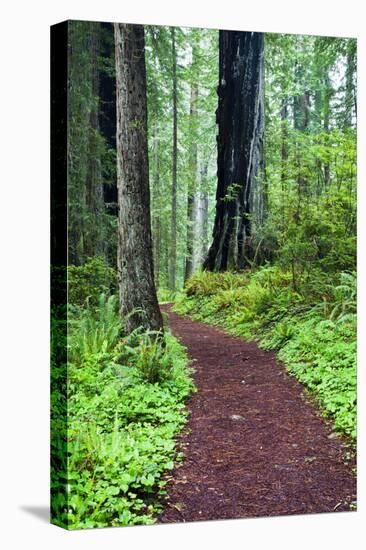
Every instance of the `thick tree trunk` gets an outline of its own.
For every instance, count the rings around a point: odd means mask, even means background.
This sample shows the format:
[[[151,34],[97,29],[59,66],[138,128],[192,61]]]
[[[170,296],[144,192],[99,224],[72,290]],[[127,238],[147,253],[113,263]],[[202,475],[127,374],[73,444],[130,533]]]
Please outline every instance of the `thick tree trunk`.
[[[118,270],[120,289],[120,309],[126,332],[129,333],[138,327],[153,330],[162,330],[162,317],[159,309],[154,281],[151,231],[150,220],[150,202],[148,160],[146,80],[144,33],[144,26],[127,24],[115,24],[116,81],[117,85],[117,170],[119,214],[118,225]]]
[[[172,192],[171,215],[171,233],[170,252],[169,283],[170,289],[174,291],[176,287],[176,251],[177,229],[177,73],[176,47],[175,34],[175,28],[171,27],[172,51],[172,67],[173,89],[172,97],[173,117],[173,135],[172,158]]]
[[[229,269],[241,269],[248,265],[248,260],[252,254],[251,231],[252,197],[253,189],[257,184],[263,140],[263,111],[264,99],[263,76],[263,35],[259,33],[235,31],[219,31],[219,76],[217,120],[219,129],[218,138],[218,184],[216,196],[216,213],[213,234],[213,240],[203,267],[214,272]]]

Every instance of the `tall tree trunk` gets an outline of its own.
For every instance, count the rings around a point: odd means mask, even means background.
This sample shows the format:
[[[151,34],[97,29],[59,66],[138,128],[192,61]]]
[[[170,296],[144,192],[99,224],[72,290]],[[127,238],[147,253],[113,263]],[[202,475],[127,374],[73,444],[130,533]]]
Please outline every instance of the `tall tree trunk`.
[[[323,112],[324,110],[323,127],[325,133],[329,133],[330,121],[330,100],[333,93],[331,82],[328,71],[325,72],[324,79],[324,99]],[[324,161],[324,186],[326,190],[329,186],[330,180],[330,166],[329,161]]]
[[[173,88],[172,94],[173,112],[173,135],[172,158],[172,192],[171,215],[171,231],[170,254],[170,264],[169,283],[170,289],[174,291],[176,287],[176,251],[177,229],[177,65],[176,52],[175,29],[173,26],[171,29],[172,51],[172,66]]]
[[[288,154],[288,102],[287,98],[283,98],[280,114],[281,122],[281,180],[282,202],[282,225],[284,228],[285,220],[285,202],[286,196],[285,192],[286,190]]]
[[[91,27],[90,43],[91,59],[91,72],[92,102],[90,111],[89,124],[88,167],[86,179],[86,202],[87,210],[91,218],[91,223],[88,231],[84,238],[84,251],[87,256],[104,255],[104,251],[103,224],[104,205],[103,186],[101,166],[101,148],[100,139],[99,116],[100,101],[99,100],[99,63],[100,41],[100,23],[90,23]]]
[[[197,142],[195,136],[195,129],[197,113],[198,86],[197,77],[195,74],[191,83],[190,104],[190,134],[191,138],[190,147],[189,170],[189,177],[187,197],[187,246],[185,268],[185,274],[184,279],[187,280],[193,272],[194,244],[195,241],[193,237],[194,232],[195,210],[195,202],[197,182],[197,157],[198,151]],[[192,64],[194,67],[195,61],[196,50],[193,46],[192,51]]]
[[[156,134],[154,138],[154,168],[153,195],[153,221],[152,225],[153,235],[153,249],[154,265],[155,283],[157,289],[159,287],[160,271],[160,259],[161,237],[160,203],[160,192],[161,194],[160,185],[160,140],[158,136],[158,131],[156,128]]]
[[[103,171],[103,189],[105,212],[109,219],[106,218],[105,227],[105,255],[110,265],[116,265],[117,261],[117,235],[113,221],[117,221],[118,215],[118,199],[116,169],[116,161],[111,163],[108,159],[116,157],[116,91],[115,62],[114,28],[112,23],[101,23],[101,48],[100,52],[103,62],[99,74],[99,119],[100,133],[104,140],[104,145],[102,161]]]
[[[293,97],[293,113],[294,129],[300,132],[304,132],[308,129],[310,116],[310,95],[308,91],[304,91],[300,94]],[[303,197],[307,194],[307,179],[303,173],[303,163],[301,155],[300,145],[296,137],[295,140],[295,160],[298,172],[297,177],[297,181],[298,201],[296,217],[300,216],[300,208]],[[296,61],[295,73],[300,84],[303,83],[304,77],[304,68]]]
[[[207,189],[207,182],[206,182],[208,170],[208,165],[206,161],[202,168],[201,177],[202,201],[203,202],[202,211],[203,218],[202,235],[202,244],[201,255],[200,268],[204,262],[208,252],[209,243],[208,226],[208,219],[209,199],[209,195]]]
[[[282,103],[280,114],[281,122],[281,189],[284,194],[285,188],[285,183],[287,179],[287,172],[288,150],[288,105],[286,97]]]
[[[164,288],[169,288],[169,269],[170,239],[170,225],[168,224],[168,220],[164,220],[164,223],[162,223],[161,232],[161,242],[162,246],[161,255],[161,284],[164,285]]]
[[[117,99],[117,165],[119,216],[118,221],[118,271],[120,287],[120,309],[126,332],[129,333],[140,326],[152,330],[162,330],[162,317],[159,309],[154,281],[152,245],[150,219],[150,203],[148,157],[147,126],[146,76],[145,57],[144,30],[142,25],[114,24],[115,36]]]
[[[200,192],[199,190],[195,195],[195,205],[194,228],[194,233],[193,237],[196,244],[195,246],[193,260],[193,269],[196,270],[202,266],[207,255],[208,243],[208,196],[206,179],[208,166],[206,161],[201,170]]]
[[[357,117],[357,111],[356,92],[355,88],[354,77],[356,69],[356,44],[355,40],[350,40],[347,46],[346,63],[347,63],[346,70],[346,80],[345,103],[345,127],[352,127],[352,119],[353,111]]]
[[[219,128],[218,137],[218,184],[216,196],[216,211],[212,243],[203,267],[214,272],[229,269],[241,269],[245,267],[251,254],[251,198],[252,188],[256,186],[263,138],[263,109],[264,99],[263,76],[263,33],[233,31],[219,31],[219,76],[217,120]]]

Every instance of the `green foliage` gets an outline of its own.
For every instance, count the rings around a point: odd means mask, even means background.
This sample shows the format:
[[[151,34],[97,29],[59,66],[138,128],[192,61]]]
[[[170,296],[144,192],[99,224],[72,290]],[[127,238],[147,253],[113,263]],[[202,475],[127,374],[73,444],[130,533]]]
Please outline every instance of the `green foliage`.
[[[94,354],[111,352],[114,349],[121,335],[121,323],[118,314],[118,301],[117,296],[112,295],[107,298],[105,294],[100,294],[98,306],[92,308],[90,307],[86,309],[75,307],[69,307],[69,323],[68,356],[72,362],[82,362],[85,358]]]
[[[300,382],[316,393],[324,411],[328,415],[333,416],[335,427],[353,438],[356,438],[356,370],[355,366],[356,354],[355,329],[355,316],[350,316],[346,319],[340,317],[337,321],[325,320],[310,314],[308,318],[298,322],[294,331],[295,337],[288,340],[280,351],[279,358],[284,361],[290,373],[294,374]]]
[[[139,372],[146,381],[153,384],[157,382],[161,382],[169,378],[174,362],[174,358],[171,354],[170,350],[166,348],[166,343],[159,332],[152,331],[148,331],[141,334],[138,346],[134,348],[128,348],[132,355],[132,360]]]
[[[171,291],[170,289],[161,287],[157,291],[158,301],[160,304],[169,303],[174,301],[176,297],[176,292]]]
[[[121,337],[121,325],[116,306],[116,297],[101,295],[97,307],[82,308],[70,307],[68,364],[62,363],[53,354],[52,375],[52,517],[54,522],[69,529],[153,523],[154,517],[162,508],[165,481],[161,476],[173,467],[174,460],[182,459],[175,449],[175,436],[182,428],[188,415],[183,401],[194,388],[190,378],[187,356],[181,345],[168,333],[158,339],[154,335],[135,332],[127,337]],[[57,324],[65,320],[54,320],[54,338],[57,342]]]
[[[272,264],[254,271],[241,274],[225,273],[217,274],[206,272],[194,275],[187,283],[186,289],[177,299],[175,310],[179,313],[192,315],[195,319],[221,326],[233,334],[258,341],[262,347],[277,350],[288,371],[315,394],[324,413],[332,417],[335,427],[352,438],[356,437],[356,281],[354,273],[343,273],[324,276],[321,270],[315,270],[298,278],[296,291],[292,285],[292,273]]]
[[[113,294],[117,288],[117,277],[116,270],[111,267],[100,257],[89,258],[82,266],[69,265],[67,269],[68,287],[68,299],[69,303],[80,306],[85,305],[87,301],[91,305],[97,305],[101,293],[106,295]]]

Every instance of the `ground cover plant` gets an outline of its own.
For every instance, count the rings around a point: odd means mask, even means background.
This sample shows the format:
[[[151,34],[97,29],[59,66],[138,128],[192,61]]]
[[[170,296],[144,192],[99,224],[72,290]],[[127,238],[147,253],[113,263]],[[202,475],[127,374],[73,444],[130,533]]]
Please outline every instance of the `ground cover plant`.
[[[68,305],[68,363],[53,363],[52,372],[53,447],[52,451],[53,485],[52,512],[59,525],[73,529],[80,528],[153,523],[162,506],[165,481],[162,476],[173,468],[174,461],[183,458],[176,450],[175,438],[188,418],[184,400],[194,388],[191,379],[187,356],[184,349],[167,330],[163,338],[152,333],[137,330],[127,336],[123,335],[121,322],[118,312],[116,295],[100,294],[97,305]],[[54,347],[62,345],[60,337],[61,327],[65,320],[55,318],[53,335]],[[66,430],[67,442],[62,439]]]

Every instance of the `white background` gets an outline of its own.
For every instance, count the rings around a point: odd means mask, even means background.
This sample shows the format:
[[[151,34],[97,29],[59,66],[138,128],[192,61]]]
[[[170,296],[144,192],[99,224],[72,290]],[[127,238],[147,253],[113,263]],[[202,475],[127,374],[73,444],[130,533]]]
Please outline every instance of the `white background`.
[[[297,1],[271,0],[226,0],[219,3],[213,0],[153,1],[138,0],[118,1],[102,0],[45,2],[34,1],[3,3],[0,34],[1,46],[1,160],[0,210],[1,234],[1,291],[0,444],[0,523],[1,548],[71,549],[118,548],[125,549],[235,548],[308,549],[339,549],[364,547],[366,515],[365,508],[365,371],[363,361],[365,357],[365,269],[364,242],[365,196],[363,185],[365,174],[366,51],[365,20],[361,1],[315,0]],[[233,29],[359,37],[359,282],[360,312],[359,367],[359,434],[359,512],[351,513],[256,519],[67,532],[48,524],[46,514],[49,486],[49,369],[48,365],[49,249],[49,26],[66,18],[211,27]]]

